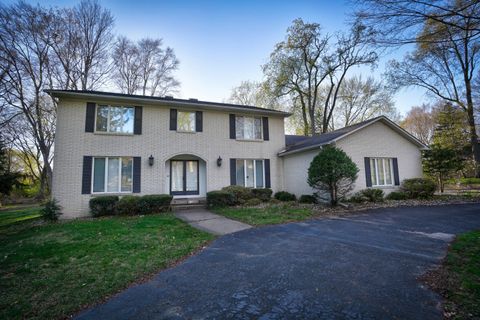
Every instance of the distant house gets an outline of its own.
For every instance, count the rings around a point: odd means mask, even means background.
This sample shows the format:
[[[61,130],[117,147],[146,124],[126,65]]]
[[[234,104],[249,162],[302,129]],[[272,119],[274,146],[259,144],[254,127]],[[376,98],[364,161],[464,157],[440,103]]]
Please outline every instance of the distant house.
[[[53,183],[53,195],[63,206],[66,218],[88,215],[90,198],[100,195],[153,194],[168,193],[177,198],[204,198],[207,192],[231,185],[239,185],[252,188],[272,188],[274,192],[284,190],[300,195],[313,193],[306,183],[306,173],[311,160],[324,144],[333,143],[345,150],[359,166],[360,174],[356,189],[372,186],[393,190],[402,179],[421,176],[420,149],[425,146],[385,117],[381,117],[316,137],[284,136],[284,119],[290,115],[280,111],[248,106],[164,97],[154,97],[90,91],[48,90],[49,95],[59,99],[55,143]]]

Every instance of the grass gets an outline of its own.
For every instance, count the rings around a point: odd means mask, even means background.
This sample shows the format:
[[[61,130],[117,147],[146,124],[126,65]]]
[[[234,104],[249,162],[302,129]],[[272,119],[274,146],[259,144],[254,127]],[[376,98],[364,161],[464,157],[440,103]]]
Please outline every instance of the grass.
[[[31,206],[12,206],[5,208],[0,209],[0,227],[5,227],[18,222],[23,222],[29,220],[36,219],[40,217],[40,211],[43,207],[36,205]]]
[[[248,224],[258,226],[263,225],[284,223],[288,222],[305,220],[313,216],[312,214],[312,210],[307,208],[297,208],[290,206],[287,204],[281,204],[279,205],[271,205],[264,207],[231,207],[214,209],[214,212],[233,219],[241,221]]]
[[[35,225],[28,223],[17,223],[0,229],[0,280],[1,284],[0,297],[0,319],[18,318],[45,319],[64,318],[78,311],[81,307],[99,302],[106,297],[125,288],[130,284],[171,265],[176,261],[192,253],[214,237],[192,228],[169,214],[130,217],[116,217]],[[18,212],[19,216],[24,213]],[[7,215],[10,222],[11,217]]]

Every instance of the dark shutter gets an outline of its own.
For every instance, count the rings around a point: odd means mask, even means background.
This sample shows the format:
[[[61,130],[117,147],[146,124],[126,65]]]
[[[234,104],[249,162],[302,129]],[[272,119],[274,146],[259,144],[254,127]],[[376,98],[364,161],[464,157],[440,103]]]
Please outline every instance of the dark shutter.
[[[271,188],[271,182],[270,165],[270,159],[266,159],[264,160],[265,168],[265,187],[267,188]]]
[[[140,106],[135,106],[134,123],[134,134],[140,135],[141,133],[142,135],[142,126],[143,108]]]
[[[201,111],[196,111],[196,117],[195,115],[196,124],[195,122],[196,132],[202,132],[203,130],[203,112]]]
[[[177,109],[170,109],[170,130],[176,131],[177,129]]]
[[[82,180],[82,186],[81,193],[84,194],[90,194],[91,192],[92,166],[92,156],[84,156],[83,159]]]
[[[372,186],[371,173],[370,163],[370,159],[369,157],[365,157],[364,159],[365,167],[366,185],[367,187],[371,187]]]
[[[268,141],[269,139],[269,126],[268,117],[262,117],[263,127],[263,139],[264,141]]]
[[[86,117],[85,128],[85,132],[94,132],[95,118],[95,110],[96,104],[92,102],[87,102],[86,107]]]
[[[231,157],[230,162],[230,185],[236,185],[236,159],[232,159]]]
[[[395,185],[400,185],[399,173],[398,166],[398,160],[397,158],[393,158],[392,160],[393,164],[394,180]]]
[[[230,130],[230,139],[236,139],[236,135],[235,120],[235,116],[234,114],[230,114],[229,116]]]
[[[133,157],[133,185],[132,192],[135,193],[140,193],[141,191],[141,157]]]

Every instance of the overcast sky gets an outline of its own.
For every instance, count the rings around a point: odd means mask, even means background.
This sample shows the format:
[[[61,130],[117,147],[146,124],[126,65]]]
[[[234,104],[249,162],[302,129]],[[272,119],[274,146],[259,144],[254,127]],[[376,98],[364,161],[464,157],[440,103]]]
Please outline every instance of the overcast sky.
[[[284,39],[288,27],[294,19],[299,17],[308,22],[317,22],[329,33],[345,29],[347,20],[352,9],[347,1],[324,0],[266,1],[243,0],[239,1],[132,1],[102,0],[103,6],[110,9],[115,18],[115,29],[118,34],[122,34],[133,39],[139,39],[143,37],[163,38],[165,44],[173,48],[180,62],[179,70],[176,74],[181,83],[179,97],[215,101],[222,101],[229,97],[231,89],[244,80],[262,81],[261,65],[266,62],[276,43]],[[427,100],[422,91],[414,89],[408,89],[396,94],[396,106],[403,115],[411,106],[420,104]],[[373,75],[379,79],[387,61],[395,57],[401,57],[406,48],[395,54],[382,58],[377,69],[372,73],[370,69],[357,71],[366,76]],[[77,1],[42,0],[41,5],[71,6]],[[39,1],[28,1],[35,4]]]

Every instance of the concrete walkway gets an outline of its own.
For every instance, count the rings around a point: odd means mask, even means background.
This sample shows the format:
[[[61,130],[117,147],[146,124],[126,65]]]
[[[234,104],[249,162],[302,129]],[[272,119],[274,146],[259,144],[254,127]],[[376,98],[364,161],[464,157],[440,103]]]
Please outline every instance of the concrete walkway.
[[[217,235],[224,235],[251,228],[251,226],[247,224],[224,217],[213,213],[205,209],[200,208],[196,209],[185,210],[174,212],[175,216],[180,219],[186,222],[192,226],[198,229]]]

